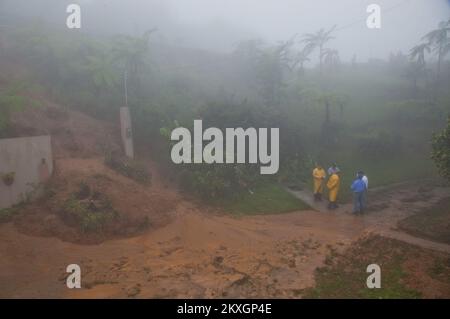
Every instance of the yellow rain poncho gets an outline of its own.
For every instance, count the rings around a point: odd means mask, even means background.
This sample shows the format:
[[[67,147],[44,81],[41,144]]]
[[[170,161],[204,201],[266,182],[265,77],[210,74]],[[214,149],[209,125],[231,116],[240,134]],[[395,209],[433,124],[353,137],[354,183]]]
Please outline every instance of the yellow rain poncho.
[[[327,187],[329,190],[329,201],[332,202],[336,202],[340,184],[340,179],[338,175],[336,174],[332,174],[329,179],[327,183]]]
[[[313,176],[313,188],[314,194],[321,194],[323,191],[323,181],[326,175],[326,173],[324,169],[320,167],[318,167],[314,169],[312,174]]]

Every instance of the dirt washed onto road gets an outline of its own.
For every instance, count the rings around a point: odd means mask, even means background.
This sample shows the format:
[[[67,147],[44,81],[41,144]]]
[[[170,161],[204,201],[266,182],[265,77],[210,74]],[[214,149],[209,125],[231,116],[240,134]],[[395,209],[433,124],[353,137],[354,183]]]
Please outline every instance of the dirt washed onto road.
[[[118,297],[300,297],[303,289],[314,284],[314,269],[321,264],[331,249],[342,250],[365,229],[361,222],[349,216],[340,216],[309,211],[279,215],[244,218],[235,218],[224,216],[207,216],[189,204],[181,203],[178,207],[177,216],[171,224],[152,232],[134,238],[108,241],[98,245],[80,245],[64,242],[54,238],[31,237],[17,232],[12,224],[0,225],[0,253],[2,257],[0,264],[0,297],[82,297],[93,298]],[[82,271],[82,284],[84,288],[79,290],[70,290],[65,287],[65,267],[73,263],[80,264]]]
[[[363,217],[347,214],[344,208],[336,212],[303,211],[277,215],[245,217],[238,218],[205,211],[184,200],[178,201],[171,223],[133,238],[109,240],[97,245],[82,245],[65,242],[55,238],[34,237],[18,232],[12,223],[0,225],[0,297],[106,298],[110,297],[127,298],[201,298],[218,297],[239,298],[251,297],[296,298],[302,296],[305,288],[314,286],[314,270],[323,265],[329,253],[341,253],[354,241],[371,232],[395,231],[397,219],[432,203],[448,193],[447,189],[440,188],[430,189],[424,198],[407,201],[406,197],[416,193],[413,187],[403,191],[390,192],[372,197],[372,205],[384,198],[385,205]],[[80,265],[82,270],[82,289],[68,290],[65,285],[65,266],[75,263]]]
[[[349,205],[343,205],[338,211],[330,212],[322,209],[267,216],[234,217],[217,213],[208,208],[190,203],[168,185],[151,162],[152,183],[150,187],[140,185],[105,167],[98,145],[115,144],[111,133],[98,122],[83,122],[82,115],[64,112],[51,105],[32,115],[32,119],[50,119],[46,121],[22,120],[21,125],[27,127],[36,122],[43,123],[43,128],[55,135],[56,185],[55,194],[44,204],[37,202],[25,207],[12,222],[0,224],[0,298],[36,297],[43,298],[194,298],[224,297],[229,298],[291,298],[302,297],[308,287],[314,286],[315,269],[325,264],[327,254],[342,252],[356,240],[370,232],[384,232],[405,241],[412,239],[396,230],[397,221],[430,205],[449,194],[448,189],[433,186],[407,187],[375,193],[371,191],[369,199],[370,211],[364,216],[349,215]],[[94,238],[85,243],[77,232],[59,220],[60,203],[65,203],[81,182],[109,198],[111,206],[120,213],[126,225],[133,226],[143,218],[149,222],[149,227],[142,231],[130,229],[128,234],[116,234],[113,229],[106,237]],[[82,273],[82,289],[69,290],[65,285],[66,267],[70,264],[80,264]],[[450,246],[414,239],[418,244],[445,251]],[[57,124],[61,118],[66,120],[65,126]]]

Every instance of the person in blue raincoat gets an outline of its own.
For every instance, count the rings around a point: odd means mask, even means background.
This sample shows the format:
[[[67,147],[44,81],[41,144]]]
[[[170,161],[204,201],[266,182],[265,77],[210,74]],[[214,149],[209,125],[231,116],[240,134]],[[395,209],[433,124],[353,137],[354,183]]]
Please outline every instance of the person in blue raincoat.
[[[366,189],[366,184],[363,180],[363,174],[358,173],[357,177],[353,182],[351,186],[351,190],[353,191],[354,199],[354,204],[353,213],[356,214],[362,214],[364,211],[364,196]]]

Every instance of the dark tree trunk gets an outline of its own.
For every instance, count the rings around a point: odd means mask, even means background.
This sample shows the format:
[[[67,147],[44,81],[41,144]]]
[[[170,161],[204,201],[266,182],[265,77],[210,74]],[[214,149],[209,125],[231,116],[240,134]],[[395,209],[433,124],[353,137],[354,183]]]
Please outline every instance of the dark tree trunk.
[[[436,102],[438,94],[439,94],[440,80],[440,73],[442,57],[442,43],[440,43],[438,55],[438,64],[437,69],[436,82],[434,86],[434,96],[433,98],[435,102]]]
[[[326,126],[328,126],[330,122],[330,108],[329,103],[327,100],[325,103],[325,122]]]
[[[324,46],[320,45],[319,50],[319,68],[320,74],[322,74],[323,62],[322,57],[323,51],[323,47]]]
[[[322,135],[324,142],[327,146],[331,144],[330,127],[330,106],[328,101],[326,101],[325,104],[325,120],[322,127]]]

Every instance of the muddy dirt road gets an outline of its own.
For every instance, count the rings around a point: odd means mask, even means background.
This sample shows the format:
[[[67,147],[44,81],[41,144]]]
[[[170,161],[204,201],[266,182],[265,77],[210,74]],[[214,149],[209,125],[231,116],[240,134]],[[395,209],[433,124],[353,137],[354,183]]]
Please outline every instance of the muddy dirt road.
[[[237,219],[223,216],[205,216],[193,207],[183,206],[174,222],[165,227],[141,236],[129,239],[108,241],[99,245],[87,246],[68,243],[52,238],[30,237],[17,232],[11,223],[0,227],[0,250],[2,257],[0,264],[1,297],[218,297],[286,297],[293,296],[294,292],[313,285],[313,271],[322,261],[329,249],[328,245],[339,243],[343,247],[363,231],[363,225],[357,220],[312,212],[304,212],[270,216]],[[84,289],[71,291],[64,287],[65,267],[73,262],[82,267]]]
[[[427,189],[426,196],[417,196],[421,191],[416,187],[402,187],[402,190],[373,193],[370,206],[375,210],[366,216],[353,216],[347,212],[348,205],[335,212],[317,211],[294,212],[286,214],[235,218],[230,216],[206,213],[191,203],[184,201],[178,202],[172,222],[163,227],[132,238],[107,241],[97,245],[81,245],[65,242],[55,238],[34,237],[18,232],[12,223],[0,225],[0,298],[30,297],[53,298],[106,298],[110,297],[127,298],[132,297],[141,298],[278,297],[296,298],[301,297],[303,289],[314,285],[314,270],[323,264],[326,256],[331,250],[342,251],[354,241],[369,232],[401,234],[399,240],[409,240],[407,236],[394,229],[398,220],[431,204],[449,193],[448,189],[436,187]],[[68,290],[65,285],[65,266],[75,263],[80,265],[82,270],[82,289]],[[431,243],[428,248],[449,251],[449,245]]]
[[[448,198],[450,195],[450,188],[439,186],[432,180],[416,183],[401,183],[385,187],[381,187],[370,190],[368,197],[368,213],[361,216],[357,216],[364,224],[366,231],[376,233],[383,236],[403,241],[427,249],[437,250],[450,254],[450,245],[412,236],[398,229],[397,224],[399,221],[416,213],[420,213],[443,198]],[[328,211],[326,201],[315,203],[309,191],[295,190],[286,189],[292,194],[308,204],[316,210],[325,213]],[[333,213],[341,215],[351,215],[353,208],[351,203],[338,206],[340,207]]]

